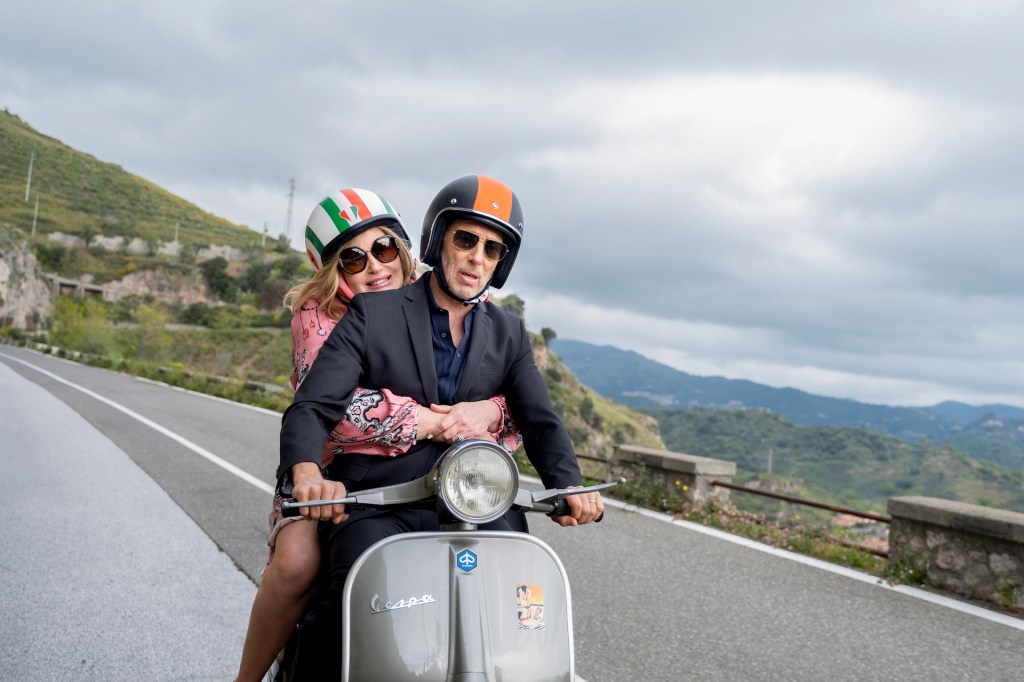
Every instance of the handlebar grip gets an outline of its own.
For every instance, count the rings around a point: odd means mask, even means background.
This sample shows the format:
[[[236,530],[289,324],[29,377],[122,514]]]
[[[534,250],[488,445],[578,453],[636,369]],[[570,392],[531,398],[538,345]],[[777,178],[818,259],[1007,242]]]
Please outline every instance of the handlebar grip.
[[[281,512],[283,517],[286,518],[299,517],[301,514],[301,509],[297,507],[292,507],[290,508],[282,508]]]
[[[552,511],[547,514],[549,517],[562,516],[566,516],[570,515],[569,505],[563,497],[556,502]],[[601,522],[604,516],[603,511],[596,520],[595,518],[595,523]]]

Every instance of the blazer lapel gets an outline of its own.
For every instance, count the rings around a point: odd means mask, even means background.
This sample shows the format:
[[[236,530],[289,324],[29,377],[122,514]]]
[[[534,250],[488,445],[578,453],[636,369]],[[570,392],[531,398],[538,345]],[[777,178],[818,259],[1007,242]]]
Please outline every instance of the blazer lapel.
[[[486,310],[489,303],[478,304],[473,314],[473,323],[468,353],[455,396],[455,402],[466,401],[468,392],[475,384],[476,377],[481,367],[483,359],[490,344],[492,332],[492,321]]]
[[[438,380],[433,355],[431,325],[425,288],[428,278],[423,276],[418,283],[405,287],[406,297],[403,307],[418,372],[424,395],[430,403],[439,403]]]

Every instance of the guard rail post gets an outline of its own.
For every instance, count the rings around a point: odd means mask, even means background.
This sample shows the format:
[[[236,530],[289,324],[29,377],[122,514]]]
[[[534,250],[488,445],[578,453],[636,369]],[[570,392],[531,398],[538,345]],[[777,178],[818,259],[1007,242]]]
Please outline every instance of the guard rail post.
[[[1016,609],[1024,609],[1024,514],[955,501],[923,497],[898,497],[889,499],[887,507],[890,516],[889,555],[891,561],[905,563],[907,567],[920,573],[927,585]]]
[[[623,476],[628,479],[635,478],[641,470],[658,480],[666,489],[680,493],[685,501],[703,505],[712,500],[728,500],[729,492],[728,488],[711,485],[717,481],[730,482],[736,473],[736,463],[632,445],[617,445],[608,464],[610,478]]]

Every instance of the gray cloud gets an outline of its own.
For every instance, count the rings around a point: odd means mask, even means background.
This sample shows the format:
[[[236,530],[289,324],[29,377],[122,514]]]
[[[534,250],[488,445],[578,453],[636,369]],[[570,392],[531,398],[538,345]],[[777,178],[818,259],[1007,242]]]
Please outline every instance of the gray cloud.
[[[321,195],[343,184],[375,188],[399,206],[414,236],[432,193],[450,178],[475,171],[498,176],[515,188],[527,212],[527,241],[507,288],[526,297],[531,325],[554,327],[560,335],[632,348],[697,373],[717,373],[879,402],[917,403],[950,398],[1024,403],[1017,340],[1024,334],[1020,180],[1024,176],[1019,28],[1024,7],[1002,1],[827,4],[816,2],[523,2],[498,6],[471,2],[308,2],[294,7],[223,0],[185,9],[115,1],[89,4],[42,0],[0,27],[0,103],[46,134],[138,173],[231,220],[283,231],[289,179],[296,179],[292,234]]]

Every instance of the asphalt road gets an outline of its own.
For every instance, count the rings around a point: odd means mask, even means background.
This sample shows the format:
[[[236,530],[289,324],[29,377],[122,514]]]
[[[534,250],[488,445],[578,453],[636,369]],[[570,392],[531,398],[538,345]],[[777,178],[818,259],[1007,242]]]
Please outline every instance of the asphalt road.
[[[255,582],[265,558],[266,517],[277,454],[279,415],[0,345],[0,463],[15,519],[0,532],[0,587],[4,616],[0,621],[0,680],[173,680],[230,679],[236,663]],[[578,673],[590,682],[633,680],[1024,680],[1024,621],[927,601],[925,592],[887,589],[862,576],[821,569],[778,551],[764,551],[640,514],[611,508],[602,525],[562,530],[544,518],[532,520],[532,528],[559,552],[572,580]]]

